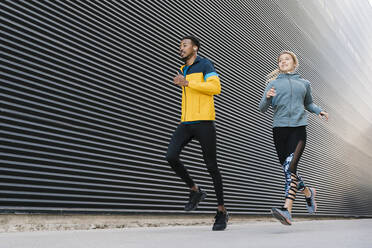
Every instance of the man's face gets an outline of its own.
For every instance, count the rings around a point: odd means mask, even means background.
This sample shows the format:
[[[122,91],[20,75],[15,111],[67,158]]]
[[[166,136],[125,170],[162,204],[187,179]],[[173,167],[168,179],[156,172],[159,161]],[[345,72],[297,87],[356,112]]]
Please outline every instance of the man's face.
[[[192,41],[189,39],[185,39],[181,41],[179,49],[179,53],[181,60],[185,62],[197,51],[197,47],[193,45]]]

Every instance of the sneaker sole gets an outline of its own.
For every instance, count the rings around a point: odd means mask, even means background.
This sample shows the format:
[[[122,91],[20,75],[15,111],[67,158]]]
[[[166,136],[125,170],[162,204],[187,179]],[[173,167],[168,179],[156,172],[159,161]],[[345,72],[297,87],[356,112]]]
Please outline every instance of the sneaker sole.
[[[272,209],[271,210],[272,215],[284,225],[291,225],[291,221],[286,218],[282,215],[275,209],[274,208]]]
[[[218,227],[217,229],[217,227],[213,227],[212,230],[215,231],[224,231],[226,229],[227,225],[225,225],[225,226],[221,228],[222,227]]]

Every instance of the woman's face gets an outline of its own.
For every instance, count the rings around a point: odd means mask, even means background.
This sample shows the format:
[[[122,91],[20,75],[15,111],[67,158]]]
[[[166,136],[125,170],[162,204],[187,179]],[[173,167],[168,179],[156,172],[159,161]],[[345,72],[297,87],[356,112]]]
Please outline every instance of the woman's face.
[[[286,73],[293,72],[295,69],[295,64],[293,59],[291,55],[286,53],[281,55],[280,56],[278,61],[278,65],[281,72]]]

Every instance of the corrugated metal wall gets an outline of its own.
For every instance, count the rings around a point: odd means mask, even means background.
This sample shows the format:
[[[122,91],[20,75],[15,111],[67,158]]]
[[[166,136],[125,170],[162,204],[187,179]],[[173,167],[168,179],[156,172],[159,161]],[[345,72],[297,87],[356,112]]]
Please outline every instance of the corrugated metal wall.
[[[328,38],[326,21],[323,16],[327,9],[310,12],[323,1],[305,5],[304,1],[126,1],[0,1],[1,15],[1,117],[0,212],[19,211],[182,212],[187,196],[187,189],[165,162],[165,154],[170,137],[179,122],[181,93],[172,83],[172,79],[181,63],[177,55],[180,38],[187,34],[195,34],[202,39],[201,54],[213,60],[222,82],[222,94],[216,97],[218,145],[218,162],[222,169],[227,207],[233,213],[267,214],[272,206],[280,206],[283,201],[283,175],[272,143],[271,114],[260,114],[257,107],[265,85],[264,76],[275,68],[275,58],[282,49],[294,50],[300,58],[300,73],[311,81],[315,102],[330,113],[332,118],[327,124],[312,115],[308,129],[308,142],[299,170],[308,184],[318,188],[319,215],[372,215],[372,183],[368,174],[372,163],[371,150],[371,105],[356,114],[355,98],[365,90],[371,90],[371,84],[362,87],[365,74],[351,80],[337,70],[348,66],[349,54],[343,54],[337,49],[327,50],[315,36],[323,36],[323,45],[333,46]],[[204,166],[198,142],[193,142],[182,152],[182,158],[196,181],[208,191],[209,196],[199,207],[198,212],[213,212],[216,204],[212,183]],[[357,85],[356,96],[345,99],[341,92],[332,90],[338,87],[347,88],[351,85]],[[307,213],[302,195],[295,203],[296,214]],[[348,136],[347,130],[355,130],[355,136]],[[353,115],[352,123],[345,115]],[[362,124],[364,128],[365,133],[358,129]],[[313,28],[318,24],[324,30]],[[336,45],[345,44],[341,39]],[[339,61],[329,59],[340,57]]]

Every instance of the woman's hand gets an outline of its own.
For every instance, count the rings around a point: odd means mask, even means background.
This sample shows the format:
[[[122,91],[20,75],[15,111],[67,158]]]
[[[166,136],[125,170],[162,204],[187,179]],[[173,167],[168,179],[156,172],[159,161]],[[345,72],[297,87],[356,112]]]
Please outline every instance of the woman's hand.
[[[276,96],[276,92],[274,87],[273,87],[267,92],[266,97],[268,99],[272,97],[275,97]]]
[[[324,117],[326,120],[327,121],[328,121],[329,115],[327,112],[323,111],[321,112],[320,112],[319,116],[320,118]]]

